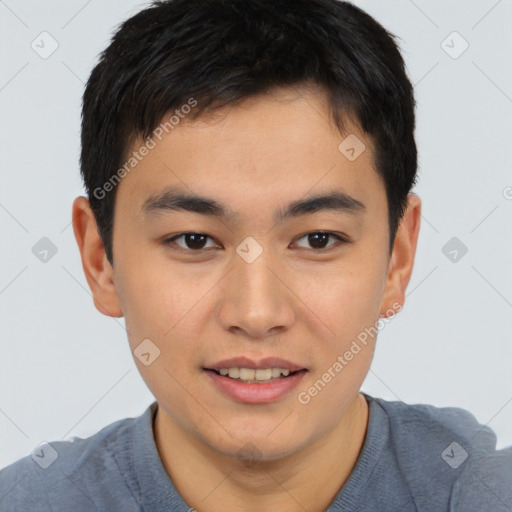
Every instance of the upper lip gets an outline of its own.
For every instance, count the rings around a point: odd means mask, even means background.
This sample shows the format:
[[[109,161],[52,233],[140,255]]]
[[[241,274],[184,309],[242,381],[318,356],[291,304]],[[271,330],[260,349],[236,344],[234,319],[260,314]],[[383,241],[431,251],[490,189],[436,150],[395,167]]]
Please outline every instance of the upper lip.
[[[301,366],[277,357],[266,357],[256,362],[246,357],[238,357],[222,360],[210,365],[205,366],[205,369],[218,370],[225,368],[238,368],[261,369],[276,368],[287,369],[291,372],[306,369],[305,367]]]

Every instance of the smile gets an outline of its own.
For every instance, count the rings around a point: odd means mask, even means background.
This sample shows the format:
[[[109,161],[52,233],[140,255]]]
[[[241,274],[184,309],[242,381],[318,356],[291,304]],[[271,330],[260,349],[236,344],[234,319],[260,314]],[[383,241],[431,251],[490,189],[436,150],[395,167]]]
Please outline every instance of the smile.
[[[251,404],[262,404],[276,401],[290,393],[293,389],[297,387],[304,376],[308,371],[304,369],[291,372],[287,369],[273,368],[262,369],[234,368],[216,370],[204,368],[203,371],[210,380],[216,390],[220,392],[225,396],[237,402]]]
[[[239,379],[240,381],[252,383],[259,383],[272,382],[290,375],[290,370],[279,368],[256,369],[246,368],[238,368],[222,368],[217,372],[222,376],[226,376],[232,379]]]

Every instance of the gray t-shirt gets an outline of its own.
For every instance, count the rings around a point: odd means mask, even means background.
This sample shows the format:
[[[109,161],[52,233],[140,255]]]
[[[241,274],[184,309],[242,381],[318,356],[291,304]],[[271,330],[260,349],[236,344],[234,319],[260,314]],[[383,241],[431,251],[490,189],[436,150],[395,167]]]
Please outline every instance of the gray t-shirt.
[[[438,408],[428,405],[409,405],[399,401],[387,401],[364,394],[369,406],[369,423],[363,447],[353,471],[328,508],[327,512],[410,512],[415,511],[512,512],[512,447],[495,451],[496,438],[491,429],[478,423],[469,412],[456,408]],[[0,508],[1,512],[67,511],[152,512],[175,511],[189,512],[190,508],[176,490],[161,462],[153,437],[153,420],[158,405],[154,401],[140,417],[123,419],[110,424],[89,438],[50,442],[0,471]]]

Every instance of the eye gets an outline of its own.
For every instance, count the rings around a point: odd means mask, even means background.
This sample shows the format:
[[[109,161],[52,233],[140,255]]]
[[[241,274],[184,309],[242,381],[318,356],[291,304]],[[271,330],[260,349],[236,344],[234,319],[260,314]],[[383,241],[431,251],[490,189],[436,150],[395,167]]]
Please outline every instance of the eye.
[[[167,239],[163,241],[164,245],[168,245],[175,244],[185,250],[195,251],[198,252],[206,247],[206,239],[212,238],[207,235],[202,233],[189,232],[187,233],[183,233]],[[185,245],[181,245],[175,241],[182,238]]]
[[[301,237],[299,240],[306,239],[307,243],[309,243],[315,251],[321,251],[331,247],[336,244],[325,245],[329,239],[329,237],[334,238],[339,242],[338,246],[342,243],[348,243],[348,240],[336,234],[328,232],[311,232]]]
[[[188,252],[199,252],[205,249],[213,247],[219,247],[215,244],[208,246],[206,244],[208,239],[213,239],[205,233],[187,232],[166,239],[162,242],[166,246],[176,245],[180,248]],[[306,243],[310,244],[310,248],[317,252],[328,250],[334,246],[350,242],[345,238],[332,232],[310,232],[298,239],[299,240],[306,239]],[[329,239],[334,239],[340,243],[335,243],[328,244]],[[176,242],[182,238],[182,243]],[[298,247],[305,247],[300,245]]]

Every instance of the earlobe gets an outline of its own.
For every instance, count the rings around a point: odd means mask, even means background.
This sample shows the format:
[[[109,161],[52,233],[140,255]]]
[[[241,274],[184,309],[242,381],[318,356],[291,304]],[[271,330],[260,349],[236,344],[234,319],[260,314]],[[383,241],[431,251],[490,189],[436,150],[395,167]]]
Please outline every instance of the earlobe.
[[[412,273],[417,245],[420,226],[421,212],[421,199],[416,194],[412,193],[408,197],[408,205],[399,225],[395,239],[393,249],[388,268],[387,280],[385,286],[384,298],[381,307],[381,317],[389,317],[392,310],[396,311],[402,308],[405,302],[405,293]]]
[[[80,196],[74,199],[72,210],[72,219],[74,235],[80,252],[84,273],[92,294],[95,307],[104,315],[114,317],[122,317],[123,314],[115,284],[113,269],[106,257],[104,246],[98,231],[96,220],[87,198]]]

